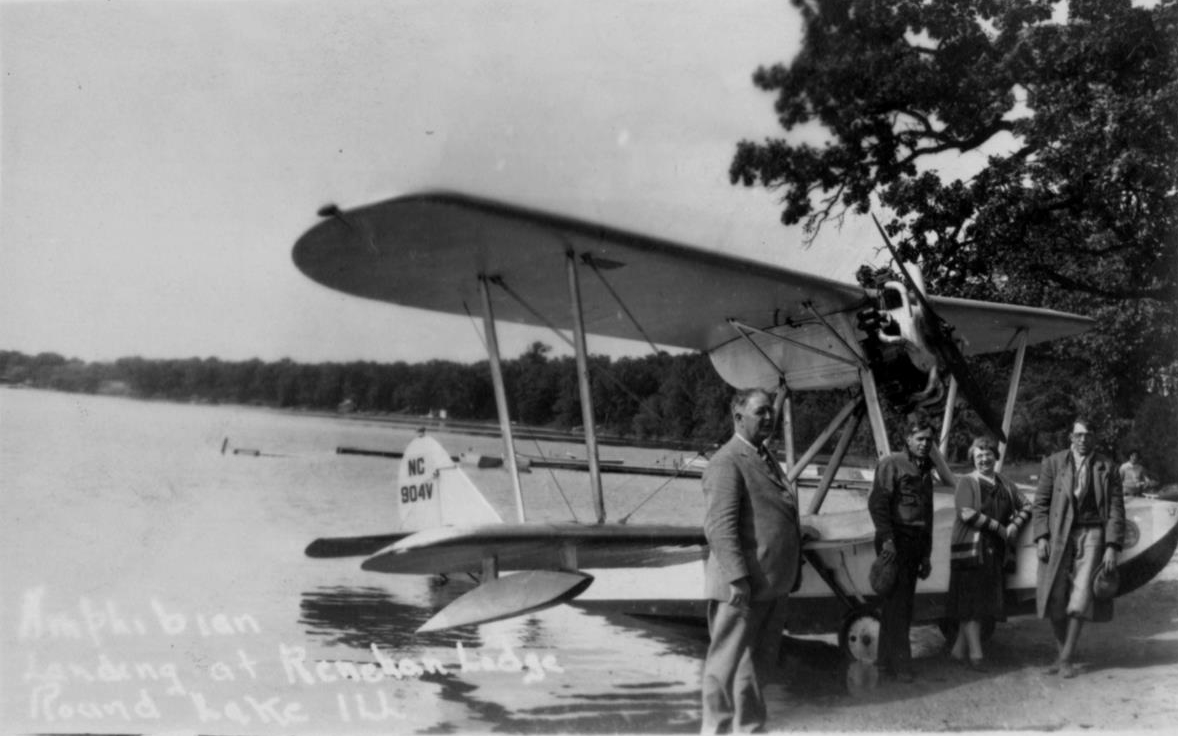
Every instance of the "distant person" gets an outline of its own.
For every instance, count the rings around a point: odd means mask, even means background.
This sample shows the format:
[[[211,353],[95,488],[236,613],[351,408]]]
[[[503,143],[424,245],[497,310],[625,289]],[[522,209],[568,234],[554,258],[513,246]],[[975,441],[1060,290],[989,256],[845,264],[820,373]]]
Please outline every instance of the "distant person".
[[[1141,463],[1138,450],[1130,450],[1128,461],[1120,466],[1120,472],[1124,494],[1128,496],[1141,496],[1154,482]]]
[[[972,441],[968,454],[976,470],[959,478],[955,494],[956,516],[951,538],[950,581],[945,616],[959,622],[957,637],[950,652],[951,656],[977,670],[985,670],[981,638],[982,625],[987,621],[1004,621],[1004,565],[1008,557],[1014,554],[1013,544],[1031,515],[1030,504],[1011,482],[995,472],[999,449],[994,441],[984,436]]]
[[[895,585],[890,595],[883,599],[876,664],[881,678],[893,678],[903,682],[913,682],[914,676],[909,637],[917,579],[926,579],[931,572],[932,527],[933,513],[931,448],[933,443],[933,428],[926,418],[918,418],[908,423],[906,438],[907,450],[888,455],[879,462],[868,499],[868,507],[875,529],[875,554],[893,554],[898,560],[898,572]]]
[[[1091,421],[1081,418],[1073,423],[1070,448],[1047,457],[1043,462],[1033,505],[1033,532],[1040,564],[1036,601],[1038,616],[1050,618],[1059,649],[1058,658],[1046,671],[1069,679],[1077,674],[1073,659],[1084,621],[1110,621],[1113,614],[1112,599],[1096,600],[1092,592],[1092,581],[1101,565],[1115,571],[1124,536],[1125,514],[1119,469],[1109,458],[1094,451],[1097,442],[1096,429]]]
[[[706,505],[704,529],[709,548],[705,576],[710,642],[704,666],[702,688],[702,733],[764,731],[767,713],[762,689],[776,665],[785,620],[787,595],[794,587],[800,573],[801,537],[797,497],[764,444],[774,429],[774,412],[769,393],[755,389],[738,392],[730,404],[735,429],[732,438],[712,457],[702,477]]]

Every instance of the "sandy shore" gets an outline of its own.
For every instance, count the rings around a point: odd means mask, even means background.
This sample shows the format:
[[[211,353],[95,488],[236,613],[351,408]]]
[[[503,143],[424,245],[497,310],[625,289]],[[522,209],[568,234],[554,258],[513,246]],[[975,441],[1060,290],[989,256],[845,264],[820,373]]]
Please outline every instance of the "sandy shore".
[[[1178,731],[1178,556],[1150,584],[1117,600],[1114,622],[1089,625],[1083,633],[1077,660],[1082,670],[1074,680],[1043,673],[1056,650],[1048,623],[1033,616],[1017,617],[999,625],[987,647],[989,672],[976,673],[946,657],[943,638],[935,627],[919,627],[914,633],[917,679],[913,684],[886,682],[855,695],[848,693],[846,665],[838,665],[829,645],[819,642],[803,642],[788,649],[781,682],[771,684],[770,725],[773,731],[844,732],[872,731],[911,732],[1035,731],[1064,732]]]

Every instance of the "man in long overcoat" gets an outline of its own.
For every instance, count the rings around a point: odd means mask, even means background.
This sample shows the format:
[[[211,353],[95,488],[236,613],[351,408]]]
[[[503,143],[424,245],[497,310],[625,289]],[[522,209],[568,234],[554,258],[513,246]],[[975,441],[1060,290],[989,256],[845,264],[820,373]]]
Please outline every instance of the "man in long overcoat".
[[[710,551],[704,567],[710,641],[705,661],[702,686],[702,733],[764,731],[767,712],[762,689],[777,660],[786,616],[786,598],[800,575],[801,537],[797,496],[763,443],[773,431],[775,413],[768,392],[756,389],[738,392],[731,403],[735,434],[710,460],[702,478],[706,505],[704,529]]]
[[[1073,426],[1070,449],[1050,455],[1043,462],[1032,508],[1032,533],[1037,545],[1040,563],[1036,599],[1038,616],[1051,620],[1059,651],[1057,659],[1047,670],[1072,678],[1077,672],[1072,660],[1084,621],[1107,621],[1112,619],[1113,609],[1112,600],[1097,600],[1092,594],[1092,581],[1101,565],[1115,570],[1124,535],[1125,514],[1119,468],[1107,457],[1094,451],[1097,439],[1094,426],[1088,419],[1077,419]]]

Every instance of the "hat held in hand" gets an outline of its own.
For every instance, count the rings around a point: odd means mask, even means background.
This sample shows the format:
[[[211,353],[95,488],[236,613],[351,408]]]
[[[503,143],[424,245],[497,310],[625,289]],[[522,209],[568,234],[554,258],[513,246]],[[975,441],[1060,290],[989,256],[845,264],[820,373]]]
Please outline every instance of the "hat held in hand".
[[[894,553],[886,549],[878,555],[870,568],[869,579],[870,584],[875,593],[882,597],[889,597],[895,587],[898,574],[898,562]]]
[[[1094,597],[1100,600],[1109,600],[1115,597],[1119,591],[1120,583],[1119,572],[1117,568],[1106,565],[1101,565],[1093,579],[1092,586],[1092,590]]]

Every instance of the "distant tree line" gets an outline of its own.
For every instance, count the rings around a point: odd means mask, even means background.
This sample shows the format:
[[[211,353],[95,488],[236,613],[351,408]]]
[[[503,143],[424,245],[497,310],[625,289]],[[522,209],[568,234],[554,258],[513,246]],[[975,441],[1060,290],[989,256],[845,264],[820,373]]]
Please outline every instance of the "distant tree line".
[[[277,362],[220,360],[216,358],[153,360],[136,357],[89,363],[48,352],[32,356],[13,351],[0,351],[0,382],[53,390],[186,402],[223,403],[321,411],[353,411],[365,414],[424,415],[442,410],[453,420],[491,421],[497,418],[488,362],[469,364],[438,360],[415,364],[368,362],[302,364],[286,359]],[[723,383],[704,354],[660,354],[639,358],[590,357],[590,369],[595,421],[600,432],[626,438],[687,443],[703,451],[726,439],[732,431],[727,407],[733,390]],[[1063,362],[1046,347],[1029,351],[1007,453],[1011,460],[1033,460],[1066,445],[1070,423],[1084,402],[1084,364]],[[582,422],[574,359],[551,356],[549,346],[536,341],[518,358],[503,361],[511,418],[522,425],[575,430]],[[1122,457],[1130,447],[1139,449],[1151,469],[1169,479],[1178,477],[1173,449],[1178,445],[1178,429],[1170,418],[1174,396],[1150,395],[1137,411],[1135,422],[1105,438],[1109,449]],[[795,436],[800,451],[823,429],[849,396],[845,391],[799,393],[794,404]],[[1002,406],[1012,360],[1008,354],[974,360],[974,370],[987,388],[994,407]],[[984,430],[972,410],[960,410],[950,442],[949,458],[960,461],[972,438]],[[862,422],[850,450],[865,459],[874,455],[867,421]],[[902,447],[903,418],[885,406],[894,447]]]
[[[488,362],[469,364],[438,360],[414,364],[369,362],[303,364],[286,359],[275,362],[257,360],[225,361],[217,358],[151,359],[128,357],[109,362],[85,362],[49,352],[31,356],[13,351],[0,351],[0,382],[70,392],[109,394],[168,401],[236,404],[323,411],[345,410],[373,414],[425,415],[443,410],[454,420],[494,420],[497,415]],[[663,354],[644,358],[590,357],[595,419],[600,431],[628,437],[706,442],[724,437],[731,430],[726,408],[729,391],[702,354],[672,356]],[[502,361],[512,420],[522,424],[563,429],[580,428],[582,421],[574,358],[549,356],[550,348],[537,341],[519,358]]]

